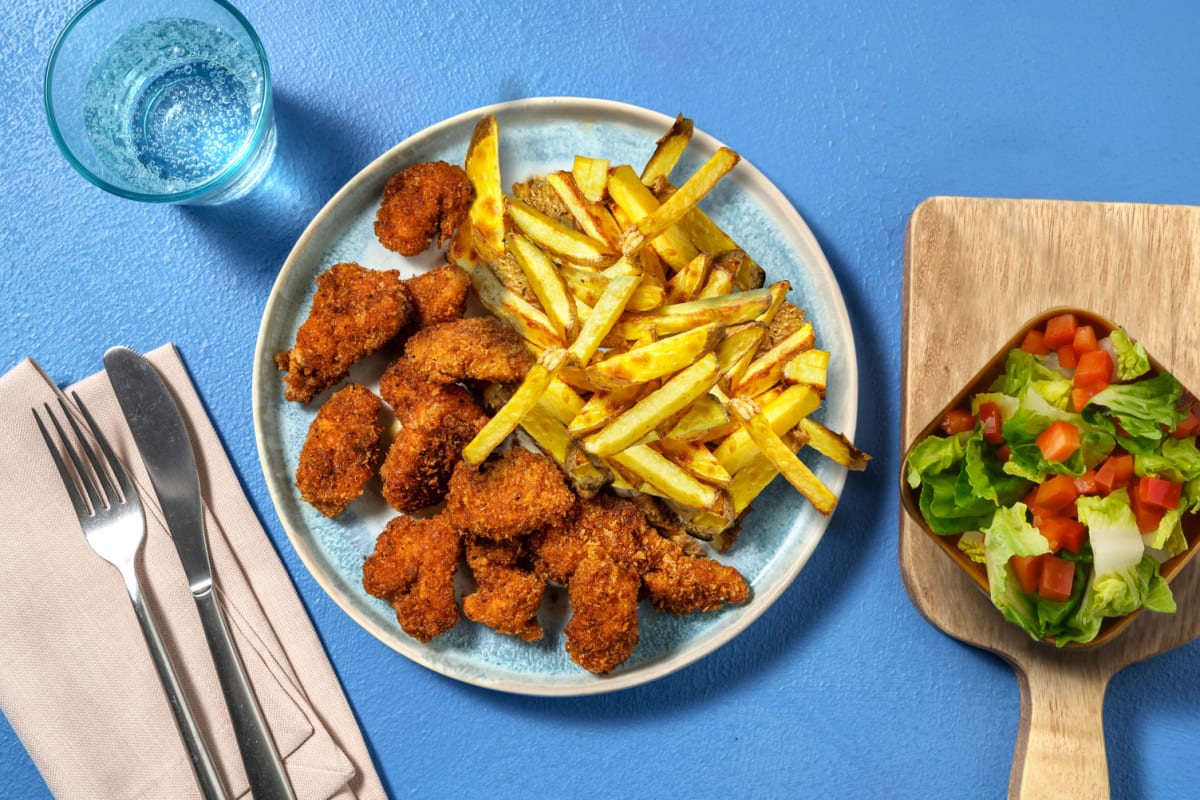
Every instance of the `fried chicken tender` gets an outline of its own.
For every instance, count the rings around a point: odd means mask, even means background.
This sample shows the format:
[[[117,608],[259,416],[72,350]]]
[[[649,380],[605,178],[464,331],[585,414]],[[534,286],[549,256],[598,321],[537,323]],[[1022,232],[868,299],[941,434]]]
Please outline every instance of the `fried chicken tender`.
[[[526,642],[542,639],[543,631],[537,617],[547,583],[520,563],[522,545],[519,539],[496,541],[472,536],[465,539],[466,560],[478,586],[478,590],[463,597],[463,613],[469,619],[487,625],[501,633],[518,636]]]
[[[464,462],[457,464],[450,479],[445,512],[451,523],[461,531],[490,539],[506,539],[535,531],[559,521],[569,514],[576,501],[558,465],[547,457],[518,446],[511,448],[498,459],[476,471]]]
[[[446,264],[431,271],[406,279],[404,283],[410,294],[414,309],[414,327],[419,329],[460,318],[465,312],[470,286],[470,279],[465,270],[455,264]]]
[[[469,317],[435,325],[418,331],[406,342],[405,355],[412,360],[424,377],[436,383],[450,383],[465,380],[493,381],[504,383],[520,381],[534,362],[534,357],[518,334],[502,322],[492,317]]]
[[[701,611],[716,611],[726,603],[742,603],[749,595],[749,588],[743,576],[734,568],[709,558],[689,556],[677,543],[663,537],[654,529],[648,527],[639,532],[641,539],[640,544],[647,558],[640,574],[653,606],[661,612],[680,615]]]
[[[316,277],[317,288],[309,315],[297,332],[295,345],[292,349],[274,356],[277,366],[286,373],[285,398],[307,404],[317,395],[345,378],[354,363],[377,350],[399,333],[408,323],[413,308],[407,291],[396,270],[372,270],[353,263],[338,263]]]
[[[465,171],[459,166],[439,161],[414,164],[391,177],[385,187],[374,227],[376,235],[383,246],[407,256],[417,255],[429,247],[436,237],[439,248],[451,236],[466,217],[474,197],[474,188]]]
[[[387,601],[394,609],[402,629],[409,635],[422,642],[427,642],[454,627],[460,616],[454,593],[454,578],[461,556],[461,542],[455,531],[439,517],[422,520],[400,515],[390,521],[378,538],[373,552],[363,563],[363,587],[369,594]]]
[[[535,571],[545,579],[568,586],[575,571],[592,548],[623,564],[639,571],[646,561],[642,541],[648,528],[645,518],[630,501],[605,494],[600,494],[591,498],[579,500],[573,513],[531,535],[527,541]]]
[[[635,649],[639,641],[638,614],[639,574],[634,568],[619,563],[593,546],[574,572],[568,585],[568,593],[572,614],[564,629],[566,649],[572,660],[588,671],[598,674],[608,673],[625,661]]]
[[[410,359],[401,357],[391,363],[380,378],[379,388],[381,397],[393,410],[400,423],[407,426],[417,417],[429,417],[431,422],[435,422],[438,415],[474,420],[479,418],[483,411],[464,387],[452,383],[444,384],[433,383],[425,378]]]
[[[383,429],[378,417],[383,402],[368,389],[352,382],[336,392],[322,405],[310,426],[300,454],[296,478],[296,485],[303,499],[328,517],[335,517],[360,495],[379,464],[381,440]]]

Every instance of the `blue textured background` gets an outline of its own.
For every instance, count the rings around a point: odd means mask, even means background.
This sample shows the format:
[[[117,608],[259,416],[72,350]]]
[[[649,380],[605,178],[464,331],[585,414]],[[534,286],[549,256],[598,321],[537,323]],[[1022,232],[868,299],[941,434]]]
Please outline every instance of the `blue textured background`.
[[[575,2],[414,3],[350,0],[304,6],[282,0],[243,0],[272,60],[281,149],[268,183],[245,200],[212,210],[139,205],[107,196],[75,175],[54,148],[41,111],[41,75],[54,37],[73,9],[20,0],[0,19],[0,187],[0,369],[32,354],[62,383],[97,371],[103,348],[120,342],[144,350],[169,340],[178,344],[239,473],[301,593],[364,728],[384,782],[395,797],[693,796],[966,798],[1005,796],[1019,709],[1018,685],[1004,662],[942,636],[913,611],[896,568],[901,254],[905,222],[917,203],[933,193],[1183,203],[1200,200],[1199,14],[1192,3],[888,3]],[[359,629],[327,599],[301,565],[274,517],[254,448],[250,403],[251,359],[262,308],[277,271],[308,219],[363,165],[404,137],[450,115],[496,101],[542,95],[604,96],[688,117],[755,163],[785,192],[813,228],[841,282],[856,333],[861,381],[858,444],[877,456],[866,474],[852,476],[833,524],[800,578],[749,631],[696,665],[648,686],[600,697],[552,700],[500,695],[447,680],[412,664]],[[1104,709],[1113,797],[1173,798],[1193,795],[1200,778],[1200,646],[1192,645],[1123,671],[1112,681]],[[40,777],[6,723],[0,726],[0,793],[17,799],[48,796]]]

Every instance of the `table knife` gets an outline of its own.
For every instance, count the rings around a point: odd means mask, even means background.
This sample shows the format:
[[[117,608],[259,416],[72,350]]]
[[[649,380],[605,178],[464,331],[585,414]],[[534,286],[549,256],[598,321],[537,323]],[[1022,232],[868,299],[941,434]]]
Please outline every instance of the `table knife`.
[[[159,501],[168,528],[184,568],[211,651],[254,800],[295,799],[283,765],[230,634],[214,590],[214,578],[207,543],[198,471],[191,441],[176,402],[157,371],[144,357],[125,347],[108,349],[103,358],[107,374]]]

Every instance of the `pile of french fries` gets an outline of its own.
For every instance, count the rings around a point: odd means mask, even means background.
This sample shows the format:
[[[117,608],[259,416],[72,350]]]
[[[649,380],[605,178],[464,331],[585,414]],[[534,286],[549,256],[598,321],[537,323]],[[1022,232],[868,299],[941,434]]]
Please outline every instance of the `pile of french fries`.
[[[561,465],[581,496],[590,496],[605,486],[657,496],[678,514],[688,531],[701,538],[720,541],[777,473],[782,474],[822,515],[832,513],[838,499],[796,454],[805,445],[849,469],[864,469],[868,457],[844,437],[811,418],[823,399],[830,353],[815,348],[814,328],[794,306],[784,332],[771,328],[791,287],[785,280],[764,287],[765,272],[696,204],[738,163],[739,154],[722,146],[678,188],[668,180],[693,135],[693,123],[681,116],[663,137],[639,175],[631,166],[578,154],[571,168],[515,185],[510,195],[501,184],[499,125],[488,115],[476,127],[464,163],[477,195],[448,252],[449,259],[466,270],[481,304],[520,333],[538,358],[519,386],[491,388],[496,414],[461,454],[469,465],[478,466],[519,427]]]

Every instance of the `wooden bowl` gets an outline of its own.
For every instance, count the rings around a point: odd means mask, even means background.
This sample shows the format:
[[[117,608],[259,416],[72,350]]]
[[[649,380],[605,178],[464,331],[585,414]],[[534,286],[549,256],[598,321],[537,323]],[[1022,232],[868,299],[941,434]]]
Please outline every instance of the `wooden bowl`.
[[[1026,322],[992,357],[976,374],[924,427],[910,443],[901,461],[900,476],[900,496],[902,505],[909,516],[973,581],[984,593],[990,595],[985,566],[970,559],[957,545],[962,534],[938,535],[931,530],[919,508],[920,490],[910,487],[906,478],[908,457],[915,445],[935,433],[942,418],[953,409],[967,406],[972,395],[986,390],[1004,370],[1007,354],[1013,349],[1019,347],[1030,330],[1043,327],[1049,318],[1066,313],[1073,313],[1082,325],[1092,325],[1099,340],[1107,336],[1119,325],[1091,311],[1069,307],[1056,307],[1045,311]],[[1200,542],[1200,514],[1183,514],[1181,525],[1189,547],[1160,566],[1160,574],[1169,584],[1196,553]],[[1064,648],[1091,648],[1106,644],[1123,631],[1142,612],[1140,608],[1126,616],[1105,619],[1096,637],[1090,643],[1070,642]],[[1168,371],[1152,354],[1148,353],[1153,375]],[[1056,645],[1053,637],[1041,640],[1051,645]]]

